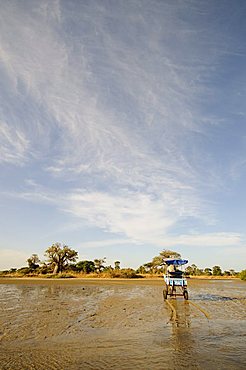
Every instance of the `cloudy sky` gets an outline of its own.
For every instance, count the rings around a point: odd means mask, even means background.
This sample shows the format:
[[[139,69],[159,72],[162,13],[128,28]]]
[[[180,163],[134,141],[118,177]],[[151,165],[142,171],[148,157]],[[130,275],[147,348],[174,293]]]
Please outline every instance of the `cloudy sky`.
[[[245,124],[246,112],[246,2],[223,0],[80,0],[22,0],[0,0],[0,206],[0,269],[25,266],[27,258],[33,253],[38,253],[40,257],[51,244],[58,241],[67,244],[78,251],[80,260],[107,257],[108,264],[120,259],[122,266],[136,267],[150,260],[163,249],[169,248],[179,252],[192,263],[204,268],[218,264],[225,269],[232,268],[240,270],[246,267],[246,128]]]

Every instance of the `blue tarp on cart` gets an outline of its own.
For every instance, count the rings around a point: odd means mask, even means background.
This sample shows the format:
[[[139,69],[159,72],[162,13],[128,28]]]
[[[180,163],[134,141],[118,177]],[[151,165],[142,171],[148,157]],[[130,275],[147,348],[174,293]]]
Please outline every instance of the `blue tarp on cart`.
[[[188,260],[180,259],[170,259],[172,258],[168,259],[170,258],[166,259],[163,260],[165,264],[170,265],[183,265],[188,263]]]

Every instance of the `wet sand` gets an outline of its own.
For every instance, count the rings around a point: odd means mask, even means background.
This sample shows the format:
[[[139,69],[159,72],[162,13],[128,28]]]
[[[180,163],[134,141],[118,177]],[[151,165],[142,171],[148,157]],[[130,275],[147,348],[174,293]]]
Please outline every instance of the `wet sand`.
[[[67,280],[27,279],[0,279],[0,370],[59,369],[176,369],[246,369],[246,283],[238,280],[188,280],[189,298],[186,302],[181,296],[164,302],[162,294],[163,286],[162,280],[123,280],[71,279]]]

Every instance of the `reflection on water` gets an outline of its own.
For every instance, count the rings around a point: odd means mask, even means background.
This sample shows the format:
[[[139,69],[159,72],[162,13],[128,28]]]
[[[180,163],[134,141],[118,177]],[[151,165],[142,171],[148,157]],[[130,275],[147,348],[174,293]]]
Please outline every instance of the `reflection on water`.
[[[246,369],[245,343],[246,324],[245,283],[239,282],[189,281],[189,301],[184,301],[182,297],[164,302],[162,296],[162,282],[145,283],[136,281],[136,282],[118,284],[108,283],[93,284],[88,282],[74,284],[45,282],[41,284],[0,284],[0,358],[1,370],[18,369],[70,369],[74,370],[81,369],[171,369]]]
[[[171,339],[172,357],[171,362],[174,369],[183,368],[187,367],[190,369],[195,369],[199,368],[197,361],[197,346],[196,341],[192,334],[191,325],[191,316],[189,303],[185,301],[181,302],[173,298],[172,304],[176,312],[176,320],[172,322],[172,334]]]

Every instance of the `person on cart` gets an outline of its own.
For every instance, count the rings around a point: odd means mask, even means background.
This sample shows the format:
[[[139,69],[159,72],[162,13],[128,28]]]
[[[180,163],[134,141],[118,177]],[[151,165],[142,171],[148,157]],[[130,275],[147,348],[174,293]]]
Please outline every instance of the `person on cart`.
[[[174,264],[170,264],[169,266],[168,264],[167,270],[171,277],[182,277],[182,271],[178,270]]]

